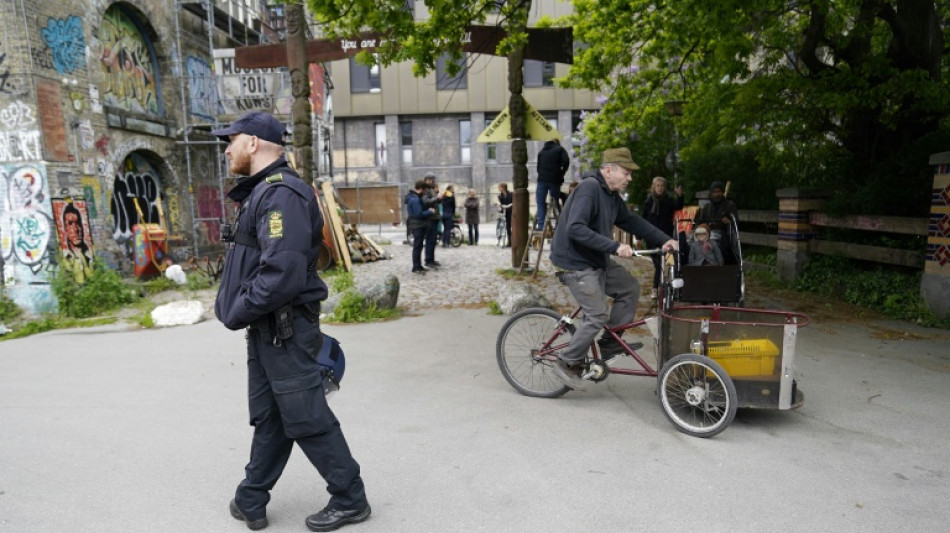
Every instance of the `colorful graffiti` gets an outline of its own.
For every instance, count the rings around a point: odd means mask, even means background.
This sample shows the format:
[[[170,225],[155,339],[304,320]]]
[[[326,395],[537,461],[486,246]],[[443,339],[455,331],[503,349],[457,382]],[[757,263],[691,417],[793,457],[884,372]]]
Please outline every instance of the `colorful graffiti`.
[[[89,220],[84,200],[54,199],[51,202],[54,220],[56,224],[61,256],[60,268],[71,274],[75,281],[83,283],[92,273],[94,255],[93,251],[91,234],[88,222]]]
[[[120,5],[113,5],[104,13],[100,34],[102,47],[101,62],[105,76],[103,91],[103,99],[106,104],[129,111],[148,113],[155,115],[161,114],[158,81],[156,75],[155,56],[150,41],[142,33],[136,23]]]
[[[47,180],[44,165],[31,163],[23,165],[0,165],[0,254],[4,264],[3,275],[10,297],[19,305],[33,312],[46,311],[56,307],[49,288],[46,268],[49,264],[48,246],[50,242],[52,217],[50,200],[47,191]]]
[[[98,214],[97,205],[105,205],[101,183],[99,179],[91,176],[82,176],[80,180],[86,207],[90,216],[94,219],[98,218]]]
[[[12,93],[16,92],[16,88],[10,83],[10,78],[11,74],[8,61],[6,61],[7,57],[5,48],[0,54],[0,93]],[[0,46],[4,46],[2,42],[0,42]],[[0,37],[6,37],[4,35]]]
[[[42,39],[51,51],[54,68],[59,72],[64,74],[73,72],[86,67],[85,48],[85,38],[81,19],[76,16],[70,16],[64,19],[48,18],[47,26],[41,29]]]
[[[33,109],[29,106],[19,101],[15,101],[0,111],[0,123],[5,130],[0,132],[0,162],[14,162],[43,160],[40,130],[36,128],[36,120]]]
[[[186,70],[188,78],[189,100],[189,113],[195,116],[209,120],[213,120],[218,104],[217,90],[214,76],[209,63],[201,58],[193,56],[186,56]]]
[[[162,211],[161,203],[162,199],[159,174],[151,164],[139,153],[133,151],[123,162],[116,174],[113,188],[112,199],[110,204],[114,225],[113,238],[120,242],[126,242],[133,237],[133,226],[141,222],[164,225],[161,215]]]

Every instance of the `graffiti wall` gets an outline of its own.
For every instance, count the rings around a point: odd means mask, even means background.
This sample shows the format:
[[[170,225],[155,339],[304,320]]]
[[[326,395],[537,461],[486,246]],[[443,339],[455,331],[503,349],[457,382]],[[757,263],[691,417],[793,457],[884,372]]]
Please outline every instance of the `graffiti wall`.
[[[214,49],[214,56],[218,95],[220,95],[220,110],[227,115],[239,115],[252,110],[260,110],[280,114],[289,114],[293,101],[287,69],[241,69],[236,67],[234,57],[234,49]]]
[[[133,152],[124,160],[115,176],[110,206],[114,225],[113,238],[120,243],[127,243],[133,236],[132,227],[140,221],[164,225],[162,218],[163,209],[161,205],[162,197],[161,193],[162,189],[159,174],[152,164],[139,152]]]
[[[77,282],[83,283],[92,273],[94,255],[88,214],[84,200],[62,199],[52,199],[51,203],[54,221],[55,221],[61,257],[60,268],[71,274]]]
[[[71,16],[61,19],[49,17],[46,26],[40,29],[41,36],[51,55],[53,67],[59,72],[65,74],[69,74],[86,67],[85,46],[85,38],[81,19],[76,16]]]
[[[21,307],[35,313],[55,310],[55,302],[49,286],[49,247],[51,243],[52,217],[51,202],[47,192],[47,178],[45,166],[39,163],[28,163],[20,165],[0,165],[0,257],[3,265],[2,276],[8,295]]]
[[[20,101],[15,101],[0,110],[0,163],[12,162],[35,161],[42,160],[42,147],[39,126],[34,112],[34,108]]]
[[[211,121],[217,115],[219,107],[214,75],[208,62],[201,58],[193,56],[187,56],[185,66],[188,79],[189,103],[189,114]]]
[[[104,103],[127,111],[147,113],[157,115],[161,113],[155,56],[151,43],[143,34],[132,18],[118,5],[113,5],[104,14],[100,30],[101,52],[100,60],[104,74],[104,80],[101,96]]]

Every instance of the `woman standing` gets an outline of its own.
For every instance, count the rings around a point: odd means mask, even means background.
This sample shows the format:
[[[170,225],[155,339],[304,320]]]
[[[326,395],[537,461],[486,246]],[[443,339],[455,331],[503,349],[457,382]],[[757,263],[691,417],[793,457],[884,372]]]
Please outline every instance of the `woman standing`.
[[[456,200],[454,196],[454,185],[448,185],[443,196],[441,217],[443,226],[442,243],[442,247],[448,247],[450,243],[450,239],[451,231],[454,226],[454,222],[456,207]]]
[[[477,245],[479,238],[479,221],[480,217],[479,208],[479,200],[474,189],[470,189],[467,197],[463,205],[465,209],[465,220],[468,230],[468,241],[469,245]]]
[[[672,238],[677,239],[678,237],[674,231],[674,213],[683,208],[682,186],[676,186],[675,191],[676,197],[671,197],[667,191],[667,180],[662,177],[655,177],[652,181],[651,191],[645,199],[641,212],[643,217],[658,229]],[[661,255],[651,255],[655,270],[653,279],[652,298],[656,298],[662,264]]]
[[[504,213],[506,229],[507,240],[504,247],[511,247],[511,222],[513,197],[512,193],[508,191],[508,187],[506,183],[499,183],[498,187],[499,189],[498,199],[500,206]]]

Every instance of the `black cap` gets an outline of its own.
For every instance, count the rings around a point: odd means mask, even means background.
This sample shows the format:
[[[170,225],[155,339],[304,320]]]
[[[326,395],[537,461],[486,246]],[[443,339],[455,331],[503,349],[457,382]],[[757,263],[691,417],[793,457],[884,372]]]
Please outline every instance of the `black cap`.
[[[253,111],[247,113],[225,128],[211,131],[211,134],[216,136],[225,142],[229,142],[229,136],[241,133],[254,136],[266,141],[283,146],[285,129],[284,125],[269,113],[257,111]]]
[[[724,186],[722,182],[720,181],[713,181],[710,187],[710,191],[715,190],[715,189],[724,190]]]

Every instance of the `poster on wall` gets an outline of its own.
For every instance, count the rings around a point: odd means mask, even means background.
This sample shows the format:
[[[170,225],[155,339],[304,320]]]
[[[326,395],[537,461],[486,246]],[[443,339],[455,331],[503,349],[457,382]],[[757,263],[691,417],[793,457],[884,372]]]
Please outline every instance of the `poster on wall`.
[[[56,226],[60,245],[61,257],[61,268],[72,275],[73,279],[79,283],[84,283],[92,273],[94,255],[92,245],[92,240],[88,220],[88,214],[85,200],[76,200],[68,199],[52,199],[52,205],[53,215]]]
[[[293,102],[288,71],[284,68],[242,69],[235,67],[234,49],[215,49],[214,53],[215,69],[218,94],[220,98],[220,108],[225,115],[238,116],[250,111],[265,111],[280,115],[289,115]]]

